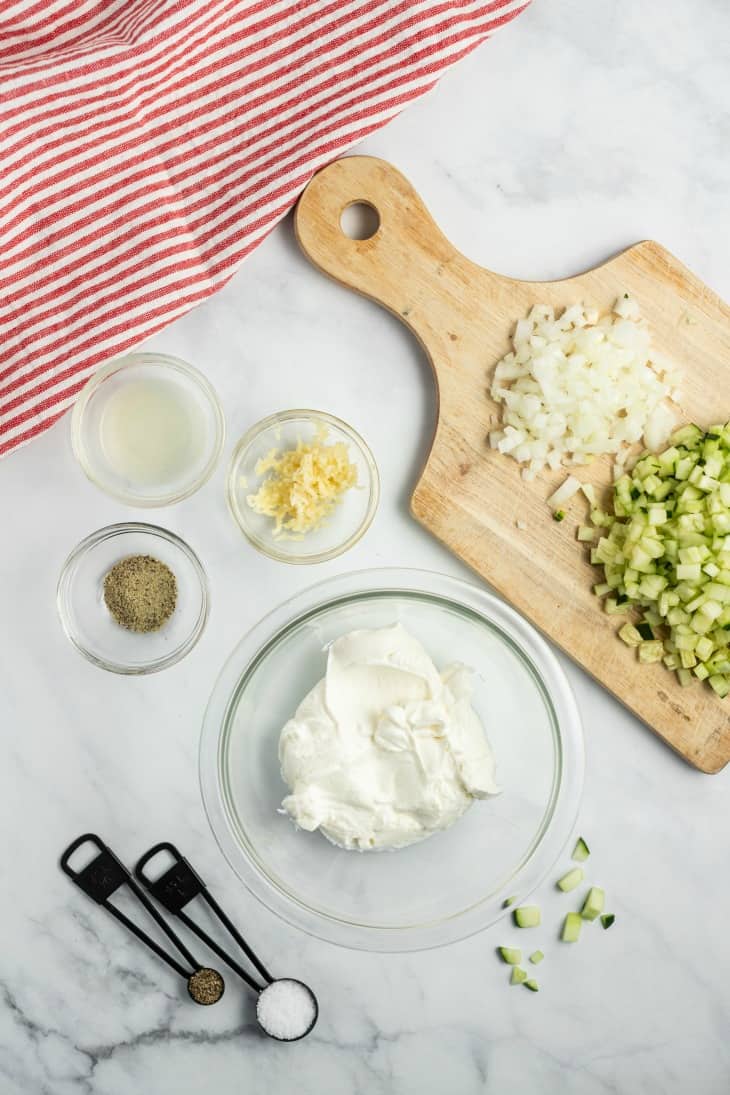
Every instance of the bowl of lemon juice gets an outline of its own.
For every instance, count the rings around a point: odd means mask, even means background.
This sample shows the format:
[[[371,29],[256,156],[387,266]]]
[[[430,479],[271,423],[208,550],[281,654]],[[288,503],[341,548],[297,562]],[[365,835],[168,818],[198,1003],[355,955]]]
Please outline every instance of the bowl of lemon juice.
[[[71,434],[74,453],[88,478],[107,493],[129,505],[153,507],[172,504],[192,494],[209,479],[221,453],[225,432],[224,417],[215,391],[200,372],[181,359],[156,353],[136,353],[114,360],[95,373],[80,394],[72,415]]]

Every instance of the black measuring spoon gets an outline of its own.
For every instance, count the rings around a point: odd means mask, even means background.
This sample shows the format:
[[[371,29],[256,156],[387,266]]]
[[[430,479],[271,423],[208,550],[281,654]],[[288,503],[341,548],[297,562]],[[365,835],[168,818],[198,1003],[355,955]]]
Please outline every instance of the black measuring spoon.
[[[209,1005],[217,1002],[223,995],[225,984],[220,972],[208,967],[202,966],[185,946],[136,882],[130,872],[97,834],[87,833],[76,838],[63,853],[60,860],[61,869],[80,889],[106,910],[186,981],[190,997],[199,1005]],[[125,884],[173,944],[188,964],[187,968],[109,901],[112,895]],[[91,844],[99,852],[82,870],[74,871],[69,862],[74,853],[86,844]]]
[[[317,1022],[319,1009],[315,993],[301,981],[291,978],[274,979],[264,965],[223,910],[193,867],[171,842],[160,842],[148,850],[138,861],[134,870],[135,876],[167,911],[176,916],[244,981],[257,995],[257,1020],[263,1032],[279,1041],[297,1041],[309,1034]],[[196,897],[201,897],[233,938],[258,973],[259,980],[250,974],[183,910]],[[280,997],[289,994],[289,1003],[302,1004],[306,1015],[312,1015],[298,1032],[288,1033],[289,1028],[284,1024],[277,1033],[270,1018],[276,1011],[276,997]],[[154,879],[145,870],[149,863],[163,851],[171,856],[174,863]]]

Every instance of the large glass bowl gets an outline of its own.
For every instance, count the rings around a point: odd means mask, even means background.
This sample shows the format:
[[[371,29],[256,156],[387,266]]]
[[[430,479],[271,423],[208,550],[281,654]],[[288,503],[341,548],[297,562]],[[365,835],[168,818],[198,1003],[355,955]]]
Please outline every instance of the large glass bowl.
[[[222,671],[207,709],[201,743],[200,770],[203,799],[212,829],[226,858],[253,894],[286,921],[317,937],[345,946],[376,951],[405,951],[444,945],[479,931],[501,918],[506,897],[525,898],[555,863],[570,836],[579,805],[583,776],[583,741],[579,715],[566,678],[547,644],[517,613],[480,587],[434,573],[393,569],[356,573],[332,578],[294,597],[258,624],[238,645]],[[421,641],[440,669],[456,660],[474,669],[474,706],[482,719],[495,754],[502,795],[475,803],[452,828],[401,850],[363,853],[338,849],[318,833],[299,832],[288,817],[277,812],[288,789],[281,778],[278,759],[278,733],[308,690],[324,675],[327,644],[353,629],[387,626],[399,621]]]

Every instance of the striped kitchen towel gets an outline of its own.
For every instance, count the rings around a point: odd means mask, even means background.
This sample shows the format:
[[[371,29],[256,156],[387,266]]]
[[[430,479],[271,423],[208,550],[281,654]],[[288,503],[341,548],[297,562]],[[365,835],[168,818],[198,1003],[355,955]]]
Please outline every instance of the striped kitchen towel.
[[[136,345],[221,287],[292,205],[314,171],[381,126],[434,85],[442,73],[525,7],[527,0],[423,0],[0,0],[0,456],[27,442],[63,415],[96,366]]]

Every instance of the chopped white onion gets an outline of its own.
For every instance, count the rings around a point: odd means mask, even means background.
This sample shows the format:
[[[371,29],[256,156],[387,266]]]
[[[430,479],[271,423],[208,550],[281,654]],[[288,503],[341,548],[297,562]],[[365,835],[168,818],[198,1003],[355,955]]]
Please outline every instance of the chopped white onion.
[[[569,500],[572,497],[581,489],[581,484],[579,480],[570,474],[565,480],[548,499],[548,504],[554,508]]]
[[[598,311],[576,304],[567,307],[558,318],[548,305],[534,305],[527,318],[517,321],[512,350],[496,365],[491,390],[492,397],[502,406],[502,428],[489,433],[490,446],[524,464],[523,478],[532,479],[546,467],[553,469],[565,464],[585,465],[598,455],[609,453],[623,455],[628,447],[644,437],[647,447],[661,448],[672,428],[673,415],[665,400],[677,397],[675,368],[651,351],[649,331],[634,300],[625,293],[614,305],[613,314],[599,318]]]
[[[664,449],[674,427],[674,415],[665,403],[660,403],[651,413],[648,417],[644,433],[645,444],[647,449],[653,452],[658,452]]]

